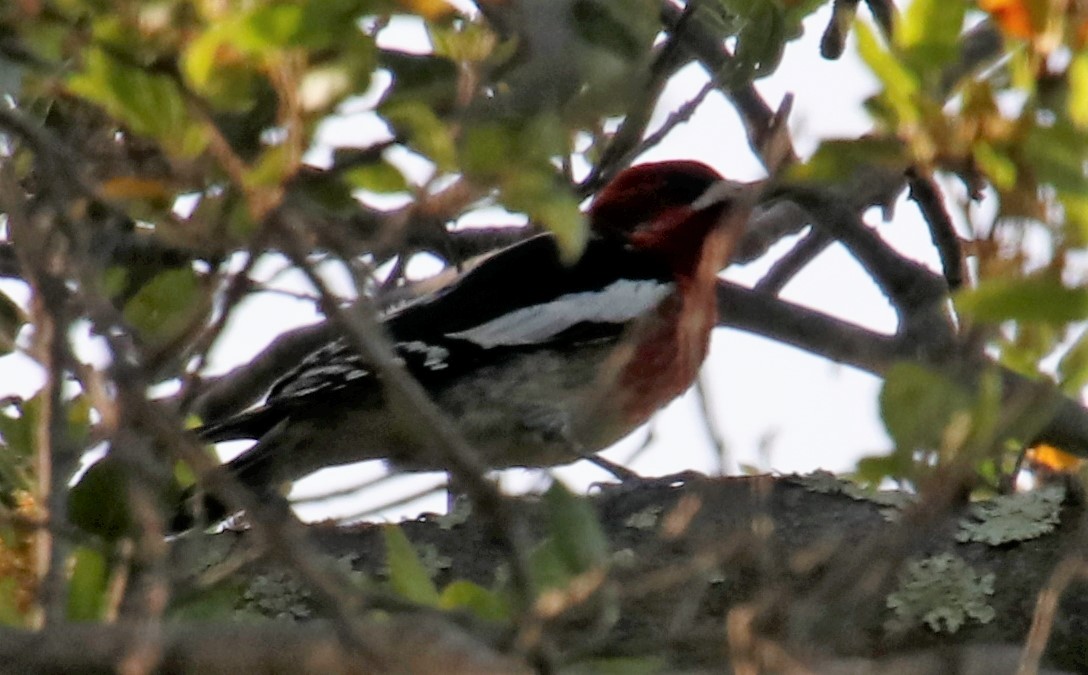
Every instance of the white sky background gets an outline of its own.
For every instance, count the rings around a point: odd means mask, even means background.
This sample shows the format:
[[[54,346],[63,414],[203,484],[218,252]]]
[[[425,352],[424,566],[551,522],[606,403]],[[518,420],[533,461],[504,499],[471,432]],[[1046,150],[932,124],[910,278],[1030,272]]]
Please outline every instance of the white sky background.
[[[713,417],[728,445],[727,473],[745,465],[782,472],[815,470],[850,471],[860,456],[888,451],[890,446],[877,412],[878,379],[863,373],[736,330],[718,329],[704,373],[709,386]],[[807,20],[805,36],[789,45],[780,70],[756,86],[773,108],[788,91],[795,95],[791,128],[798,152],[806,158],[823,138],[860,136],[871,126],[860,104],[877,86],[854,56],[852,42],[841,61],[827,62],[819,56],[819,38],[831,15],[829,5]],[[836,244],[787,286],[782,297],[884,332],[893,331],[895,314],[850,256]],[[711,95],[692,118],[640,161],[687,157],[709,163],[730,178],[746,180],[763,177],[762,168],[750,152],[735,110],[719,96]],[[713,473],[718,465],[694,396],[690,393],[659,414],[653,423],[654,443],[629,466],[645,476],[661,475],[691,469]],[[252,357],[280,332],[320,319],[312,303],[264,293],[240,307],[213,354],[210,369],[217,374]],[[439,474],[398,476],[385,485],[354,496],[299,506],[306,519],[354,514],[438,482]],[[923,223],[912,204],[900,200],[893,223],[879,225],[881,234],[893,245],[936,270],[940,268]],[[345,488],[383,472],[378,461],[360,467],[327,469],[300,483],[294,496],[311,496]],[[363,111],[325,126],[321,142],[363,146],[385,131],[382,124]],[[699,91],[707,77],[698,66],[688,66],[669,83],[650,129]],[[0,358],[0,394],[32,395],[42,377],[21,355]],[[582,490],[608,476],[585,462],[554,471],[573,489]],[[542,472],[510,471],[502,478],[505,487],[517,490],[543,486]],[[445,509],[445,495],[439,494],[401,509],[382,512],[389,517]],[[726,277],[744,283],[754,283],[770,263],[763,261],[729,269]],[[622,461],[647,437],[644,429],[604,455]],[[409,27],[396,37],[398,46],[427,49],[426,35]],[[277,276],[277,286],[296,289],[304,287],[296,273]],[[2,288],[18,300],[25,299],[25,288],[5,283]],[[257,271],[267,275],[282,269],[282,262],[269,261]],[[870,224],[880,223],[878,212],[867,214]],[[319,147],[313,154],[318,159],[325,153]]]

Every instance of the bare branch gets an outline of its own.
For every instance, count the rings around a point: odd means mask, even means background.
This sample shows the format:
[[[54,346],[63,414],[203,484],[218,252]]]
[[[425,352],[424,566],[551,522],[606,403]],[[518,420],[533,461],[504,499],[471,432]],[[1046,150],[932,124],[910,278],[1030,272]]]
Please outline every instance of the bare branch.
[[[695,3],[691,3],[681,12],[666,42],[660,47],[648,72],[644,86],[640,87],[621,124],[602,154],[601,159],[577,189],[583,197],[592,194],[614,177],[616,173],[629,164],[636,156],[650,147],[643,139],[654,108],[669,79],[686,61],[680,47],[682,35],[693,14]],[[679,122],[665,123],[661,138]],[[692,111],[710,90],[696,96],[697,102],[691,107]]]
[[[920,264],[901,256],[890,247],[836,196],[813,188],[797,186],[789,186],[781,189],[779,194],[804,208],[812,215],[815,224],[843,243],[863,267],[897,310],[901,323],[914,318],[919,313],[943,301],[947,294],[946,283]]]
[[[806,266],[810,263],[831,244],[834,240],[822,230],[814,229],[808,233],[787,253],[773,264],[767,273],[755,286],[755,290],[776,295]]]
[[[776,113],[761,97],[753,85],[749,83],[739,87],[730,89],[723,92],[736,107],[745,125],[750,146],[755,154],[762,159],[770,172],[775,164],[769,164],[763,156],[763,140],[769,130],[775,127]],[[699,21],[693,19],[685,27],[680,37],[684,48],[691,51],[712,76],[729,70],[734,57],[718,37],[701,25]],[[675,32],[681,23],[685,13],[669,0],[662,0],[662,17],[666,30]],[[796,153],[787,143],[778,151],[784,156],[796,159]]]
[[[381,621],[356,621],[354,629],[378,649],[371,655],[344,646],[329,622],[313,621],[303,624],[277,622],[173,625],[163,634],[163,658],[156,671],[166,674],[201,673],[208,675],[233,675],[250,672],[283,674],[306,673],[446,673],[464,675],[489,672],[531,673],[525,664],[499,654],[477,638],[451,624],[435,617],[394,616]],[[128,645],[139,639],[144,627],[127,621],[114,625],[68,624],[37,633],[0,626],[0,658],[9,672],[82,674],[114,672],[128,654]]]
[[[950,290],[955,291],[961,287],[964,279],[965,265],[961,244],[951,219],[946,209],[939,189],[932,177],[919,175],[914,169],[908,172],[910,190],[910,198],[915,201],[929,227],[932,241],[940,257],[945,278]]]
[[[825,59],[834,60],[841,57],[845,46],[850,27],[855,18],[860,0],[834,0],[832,16],[822,37],[820,46],[821,54]]]
[[[873,373],[880,373],[898,357],[898,346],[895,336],[882,335],[811,309],[724,281],[718,287],[719,325],[742,329],[810,352],[836,362],[848,364]]]

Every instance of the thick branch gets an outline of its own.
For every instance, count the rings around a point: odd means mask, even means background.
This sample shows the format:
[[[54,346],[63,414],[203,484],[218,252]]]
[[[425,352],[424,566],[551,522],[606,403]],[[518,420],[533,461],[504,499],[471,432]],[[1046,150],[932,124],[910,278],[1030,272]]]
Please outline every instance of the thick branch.
[[[1032,401],[1041,412],[1037,433],[1029,440],[1049,442],[1079,456],[1088,457],[1088,410],[1080,402],[1065,395],[1052,383],[1032,380],[982,357],[975,356],[969,361],[950,363],[948,354],[928,354],[918,351],[909,337],[884,335],[829,316],[821,312],[785,301],[771,295],[725,282],[719,282],[719,325],[742,329],[834,361],[880,375],[897,360],[910,360],[948,371],[966,386],[973,387],[979,385],[979,375],[988,368],[997,368],[1002,375],[1004,399],[1008,401]]]
[[[742,329],[801,349],[834,361],[854,366],[873,373],[880,373],[897,358],[897,342],[894,336],[882,335],[856,325],[829,316],[821,312],[779,299],[773,295],[752,290],[726,282],[720,282],[718,287],[719,321],[721,325]]]
[[[387,664],[396,664],[397,673],[527,673],[530,669],[515,660],[497,654],[474,637],[448,623],[402,615],[382,622],[358,622],[357,630],[379,648],[378,659],[345,647],[327,621],[315,621],[302,625],[284,622],[242,623],[204,623],[198,626],[177,624],[167,628],[163,636],[163,657],[155,672],[164,675],[194,673],[208,675],[324,673],[358,674],[391,672]],[[129,645],[138,640],[143,628],[138,625],[67,624],[37,633],[0,626],[0,660],[6,672],[78,675],[116,672],[117,666],[127,658]]]

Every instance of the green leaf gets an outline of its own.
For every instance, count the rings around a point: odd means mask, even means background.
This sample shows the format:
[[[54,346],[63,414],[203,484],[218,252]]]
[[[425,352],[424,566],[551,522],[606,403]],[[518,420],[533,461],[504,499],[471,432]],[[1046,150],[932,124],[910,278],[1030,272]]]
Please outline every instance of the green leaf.
[[[344,180],[353,187],[381,194],[407,191],[408,184],[403,174],[394,166],[385,161],[380,161],[366,165],[355,167],[344,172]]]
[[[436,56],[446,59],[450,66],[456,63],[481,63],[490,57],[497,43],[497,35],[483,24],[475,22],[455,22],[448,25],[439,25],[431,22],[426,25],[427,31]],[[454,85],[457,79],[452,76],[447,84]]]
[[[207,98],[221,112],[243,112],[250,109],[256,102],[260,83],[260,75],[250,64],[234,59],[223,59],[226,36],[223,28],[208,31],[191,41],[183,53],[181,63],[182,72],[192,89]]]
[[[529,558],[529,567],[535,589],[539,592],[550,589],[564,588],[575,575],[566,564],[553,537],[549,537],[532,551]]]
[[[1064,323],[1081,320],[1088,318],[1088,290],[1081,288],[1068,288],[1058,279],[1047,275],[1021,279],[996,278],[983,281],[977,288],[964,290],[956,294],[953,301],[958,312],[980,321],[997,322],[1010,320],[1031,322]]]
[[[234,37],[238,43],[256,52],[296,46],[301,40],[306,3],[292,4],[279,3],[262,6],[258,5],[237,25]]]
[[[481,619],[493,621],[503,621],[511,618],[509,605],[501,594],[487,589],[479,585],[466,580],[457,580],[449,584],[444,588],[438,601],[438,606],[446,610],[467,609]]]
[[[1061,203],[1065,218],[1065,233],[1069,240],[1070,247],[1081,248],[1088,246],[1088,194],[1071,194],[1067,192],[1059,195],[1059,199]]]
[[[19,458],[28,458],[33,456],[36,448],[35,437],[41,402],[40,395],[18,404],[19,417],[12,417],[5,413],[0,413],[0,434],[6,442],[9,450],[13,451]]]
[[[881,415],[888,433],[902,452],[940,448],[946,428],[955,415],[969,409],[971,405],[970,397],[963,389],[941,374],[919,365],[911,363],[898,363],[888,370],[879,398]]]
[[[1088,197],[1088,181],[1085,174],[1085,163],[1088,158],[1088,135],[1068,122],[1059,121],[1052,126],[1034,125],[1023,145],[1023,149],[1040,182],[1050,184],[1060,192]]]
[[[525,119],[490,120],[473,124],[465,129],[460,149],[462,166],[472,177],[494,180],[524,172],[554,177],[557,173],[552,159],[567,151],[568,133],[559,117],[554,114],[541,114]]]
[[[552,172],[540,173],[529,171],[521,171],[507,178],[502,185],[500,194],[504,204],[513,210],[524,212],[536,223],[544,226],[554,234],[564,257],[569,261],[573,261],[582,253],[588,234],[585,217],[580,208],[578,201],[568,187],[558,184]]]
[[[858,460],[853,476],[855,480],[864,485],[878,488],[884,480],[888,478],[900,480],[910,478],[915,467],[910,451],[900,451],[896,450],[886,455],[876,455],[866,456]]]
[[[917,76],[912,72],[889,51],[881,46],[873,32],[865,23],[859,21],[854,24],[859,54],[884,87],[884,96],[894,111],[900,123],[915,123],[922,117],[918,104],[921,87]]]
[[[445,114],[454,108],[457,96],[458,67],[453,61],[439,56],[414,54],[390,50],[383,50],[378,55],[378,65],[388,71],[394,80],[382,105],[412,101],[425,104],[439,115]]]
[[[82,70],[71,76],[67,83],[70,91],[100,105],[139,134],[153,138],[174,152],[187,157],[195,156],[203,150],[208,140],[202,127],[190,118],[185,101],[175,81],[166,75],[153,74],[146,69],[130,65],[115,58],[102,49],[92,48],[86,51]]]
[[[7,409],[0,411],[0,436],[4,441],[0,446],[0,503],[15,508],[16,504],[13,493],[19,490],[31,490],[34,485],[34,465],[38,411],[40,407],[40,397],[36,397],[17,406],[19,413],[18,417],[10,416]]]
[[[242,580],[233,580],[218,584],[195,593],[187,594],[179,601],[169,607],[168,617],[173,620],[198,622],[202,621],[219,620],[232,616],[242,600],[247,586]]]
[[[427,606],[434,607],[439,605],[440,596],[428,570],[423,564],[417,552],[400,527],[394,524],[387,524],[382,529],[386,552],[387,565],[389,572],[389,580],[395,592],[411,601]]]
[[[839,183],[866,167],[876,166],[889,167],[905,167],[907,163],[905,147],[900,139],[881,137],[865,137],[855,140],[828,140],[821,142],[816,151],[805,163],[792,166],[788,174],[791,179],[804,181]]]
[[[571,3],[572,28],[588,46],[606,51],[629,62],[636,62],[644,56],[652,46],[654,38],[660,30],[657,5],[651,0],[585,0]]]
[[[1088,51],[1081,51],[1074,56],[1068,68],[1068,81],[1069,85],[1068,112],[1070,119],[1075,126],[1083,131],[1088,129]]]
[[[128,504],[127,476],[124,470],[116,460],[108,456],[89,467],[80,480],[69,490],[67,504],[68,518],[71,523],[84,530],[108,540],[114,540],[131,533],[133,523]]]
[[[178,461],[173,464],[173,470],[172,475],[174,483],[182,490],[190,488],[196,485],[198,481],[198,475],[187,462],[182,461]],[[218,459],[215,455],[214,451],[209,449],[208,453],[214,459]]]
[[[106,593],[109,577],[109,569],[105,556],[98,550],[81,545],[74,551],[71,576],[68,588],[67,617],[69,621],[94,621],[101,618],[106,602]]]
[[[919,73],[936,73],[957,55],[961,39],[961,33],[967,4],[957,0],[913,0],[906,7],[901,21],[897,22],[895,37],[897,45],[908,54],[908,59]]]
[[[1062,391],[1069,395],[1078,395],[1084,386],[1088,384],[1088,332],[1084,332],[1062,356],[1057,367],[1059,382]]]
[[[588,500],[574,495],[560,481],[555,481],[544,496],[544,503],[548,516],[548,528],[556,547],[556,551],[567,570],[577,575],[607,563],[610,548],[596,512]]]
[[[998,190],[1005,191],[1016,189],[1018,170],[1015,162],[1006,154],[1000,151],[989,143],[983,140],[979,140],[972,144],[972,152],[974,160]]]
[[[13,576],[8,576],[0,579],[0,625],[20,627],[25,625],[26,619],[20,609],[19,598],[21,590],[19,584],[19,580]]]
[[[449,171],[456,168],[456,151],[453,137],[446,125],[429,106],[421,102],[404,100],[389,102],[381,106],[380,112],[393,129],[397,136],[406,138],[410,146],[433,161],[443,171]]]
[[[144,339],[156,344],[162,344],[174,338],[208,310],[207,294],[195,272],[188,268],[163,271],[144,285],[126,304],[123,311],[125,319],[138,329]]]
[[[747,20],[737,37],[734,71],[727,75],[726,82],[727,86],[739,86],[751,80],[771,74],[777,69],[785,49],[785,30],[786,26],[781,9],[774,3],[770,2],[752,3],[752,8],[746,17]]]
[[[333,48],[342,43],[352,40],[365,40],[366,36],[359,30],[356,20],[366,9],[366,3],[361,0],[310,0],[305,2],[279,2],[259,4],[246,13],[237,17],[236,21],[227,23],[229,41],[252,53],[259,54],[294,48],[302,48],[314,51]]]

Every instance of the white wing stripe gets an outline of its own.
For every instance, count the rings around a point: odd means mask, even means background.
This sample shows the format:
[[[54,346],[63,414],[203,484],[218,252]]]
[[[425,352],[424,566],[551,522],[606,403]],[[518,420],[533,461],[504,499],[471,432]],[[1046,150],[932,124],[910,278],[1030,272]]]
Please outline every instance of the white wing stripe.
[[[464,331],[448,334],[448,337],[468,340],[486,348],[540,343],[581,322],[602,323],[624,323],[655,306],[672,291],[673,284],[652,280],[637,280],[621,279],[600,290],[568,294],[549,302],[520,309]]]

